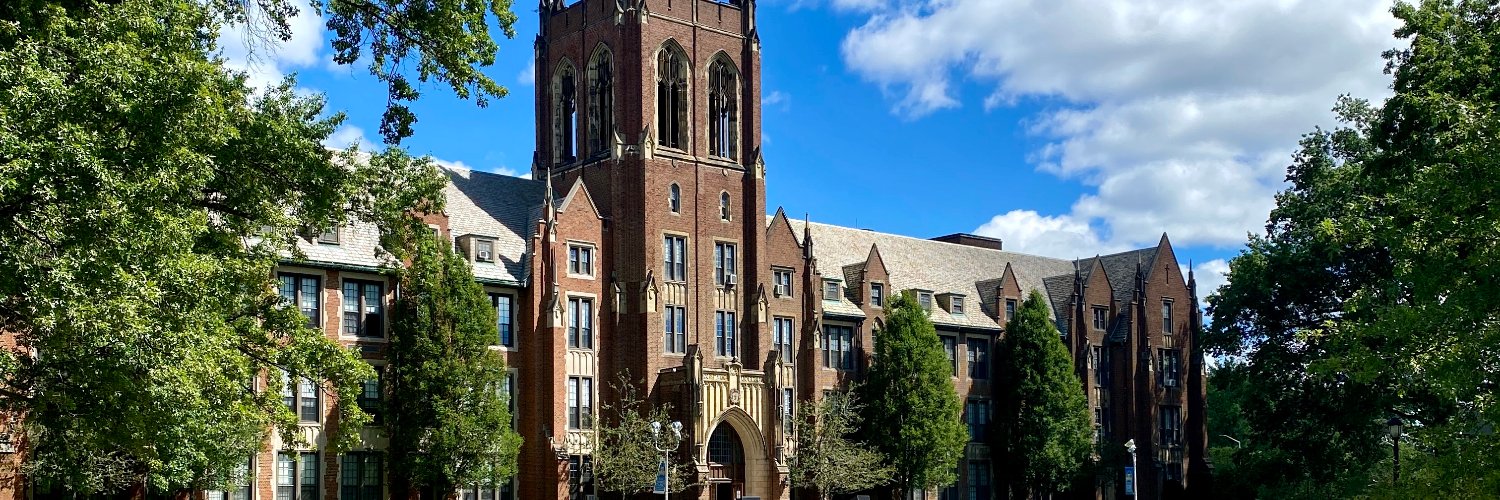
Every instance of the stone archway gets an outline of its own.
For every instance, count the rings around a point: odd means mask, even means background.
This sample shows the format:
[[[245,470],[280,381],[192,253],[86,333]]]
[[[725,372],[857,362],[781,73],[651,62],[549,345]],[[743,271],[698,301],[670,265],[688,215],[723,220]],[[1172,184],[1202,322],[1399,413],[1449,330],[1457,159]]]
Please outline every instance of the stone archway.
[[[760,496],[764,498],[773,493],[775,484],[774,469],[767,456],[764,441],[753,419],[741,409],[735,407],[727,410],[720,417],[709,433],[709,438],[699,458],[702,463],[709,464],[709,485],[705,498],[709,500],[736,500],[741,496]]]

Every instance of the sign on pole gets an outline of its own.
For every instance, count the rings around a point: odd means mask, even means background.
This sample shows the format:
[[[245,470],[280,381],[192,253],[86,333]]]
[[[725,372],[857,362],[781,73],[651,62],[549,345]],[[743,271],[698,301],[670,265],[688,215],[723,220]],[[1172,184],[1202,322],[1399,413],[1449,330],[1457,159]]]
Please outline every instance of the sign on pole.
[[[1134,474],[1134,466],[1126,466],[1125,469],[1124,479],[1125,483],[1125,494],[1128,496],[1135,496]]]
[[[656,494],[664,494],[667,490],[667,463],[664,459],[659,461],[658,471],[652,493]]]

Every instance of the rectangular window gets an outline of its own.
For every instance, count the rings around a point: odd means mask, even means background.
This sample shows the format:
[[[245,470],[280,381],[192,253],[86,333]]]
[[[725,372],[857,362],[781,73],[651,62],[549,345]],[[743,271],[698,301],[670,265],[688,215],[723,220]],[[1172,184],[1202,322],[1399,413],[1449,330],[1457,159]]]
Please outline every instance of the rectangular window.
[[[724,285],[733,283],[736,269],[735,264],[736,247],[733,243],[715,242],[714,259],[715,279],[717,284]]]
[[[515,369],[509,369],[502,383],[502,393],[507,397],[507,406],[512,420],[511,424],[513,429],[517,426],[519,420],[517,402],[517,386],[516,381],[517,373]]]
[[[323,244],[329,244],[336,245],[340,243],[340,233],[338,228],[329,228],[331,229],[320,230],[316,238],[317,242]]]
[[[717,356],[728,357],[737,356],[736,314],[731,311],[715,311],[715,352]]]
[[[991,498],[991,473],[989,461],[970,461],[968,464],[968,480],[969,498],[974,499],[986,499]]]
[[[375,366],[375,378],[362,382],[360,395],[357,400],[357,405],[364,411],[372,416],[372,422],[379,425],[382,421],[381,417],[383,385],[383,367]]]
[[[957,371],[957,355],[956,357],[957,347],[956,338],[951,336],[940,336],[946,354],[952,369],[952,375],[956,377]]]
[[[790,297],[792,293],[792,279],[793,271],[785,269],[773,269],[774,294],[778,297]]]
[[[593,349],[593,301],[586,298],[569,297],[567,340],[568,348],[587,349]]]
[[[568,256],[568,273],[573,275],[588,276],[593,276],[593,247],[580,245],[569,245]]]
[[[320,391],[318,385],[309,379],[304,378],[299,381],[300,417],[303,422],[316,422],[320,421],[319,417],[320,401]]]
[[[823,300],[827,301],[838,302],[840,299],[840,286],[839,282],[831,280],[825,280],[823,292]]]
[[[1109,383],[1110,377],[1110,365],[1109,350],[1104,346],[1091,346],[1091,356],[1094,384],[1098,387],[1104,387]]]
[[[775,349],[779,352],[783,361],[789,364],[793,363],[795,358],[795,352],[793,342],[794,323],[792,318],[780,317],[773,318],[773,324]]]
[[[1180,407],[1174,406],[1161,406],[1159,413],[1159,433],[1161,446],[1169,448],[1176,447],[1181,445],[1181,424]]]
[[[686,240],[683,236],[671,235],[666,235],[663,241],[664,263],[663,275],[665,281],[682,282],[687,282],[686,263]]]
[[[476,245],[475,261],[480,262],[494,262],[494,243],[492,240],[484,239],[479,239],[475,241]]]
[[[491,293],[490,297],[496,312],[497,320],[497,333],[499,345],[510,348],[514,348],[515,344],[513,324],[513,317],[514,313],[513,304],[513,297],[509,295]]]
[[[1096,330],[1102,331],[1107,329],[1107,309],[1103,307],[1092,307],[1093,321],[1093,328]]]
[[[883,284],[879,283],[871,283],[870,298],[870,304],[875,307],[883,307],[884,303],[884,293]]]
[[[824,351],[824,366],[841,370],[852,370],[854,366],[853,339],[853,327],[841,325],[824,325],[823,353]]]
[[[955,296],[950,298],[950,313],[956,315],[964,315],[964,298]]]
[[[344,280],[342,289],[343,309],[343,334],[348,335],[366,337],[383,337],[383,285],[377,282],[350,280]]]
[[[320,325],[320,306],[321,302],[319,293],[320,285],[320,277],[287,273],[282,273],[278,275],[280,285],[279,290],[280,295],[285,303],[297,306],[308,320],[307,327],[316,328]]]
[[[793,433],[795,426],[796,404],[793,388],[783,388],[781,392],[781,402],[780,407],[784,433],[789,435]]]
[[[593,386],[592,378],[588,377],[569,377],[567,383],[568,424],[570,429],[592,429]]]
[[[684,306],[666,306],[663,314],[664,324],[664,351],[670,353],[685,353],[685,333],[686,315]]]
[[[972,442],[986,442],[988,434],[987,432],[990,422],[990,405],[988,400],[978,399],[968,399],[966,406],[966,414],[970,437]]]
[[[1173,334],[1173,326],[1172,301],[1168,299],[1169,300],[1163,300],[1162,308],[1163,334]]]
[[[932,292],[918,292],[917,296],[919,304],[923,309],[931,310],[932,304]]]
[[[383,495],[382,480],[382,470],[383,464],[382,455],[377,452],[346,452],[341,456],[340,479],[340,500],[381,500]]]
[[[211,490],[206,492],[205,496],[206,500],[250,500],[252,495],[252,484],[254,480],[253,469],[254,456],[251,456],[238,464],[231,477],[232,489],[228,490]]]
[[[319,466],[317,453],[282,452],[278,454],[276,470],[277,475],[276,480],[277,487],[276,494],[277,500],[317,500],[319,496]]]
[[[1014,299],[1006,299],[1005,303],[1005,307],[1006,321],[1009,321],[1010,319],[1015,317],[1017,305],[1017,301]]]
[[[1181,368],[1179,351],[1175,349],[1158,349],[1158,381],[1160,386],[1166,388],[1175,388],[1179,386],[1180,382]]]
[[[988,350],[988,340],[983,338],[971,338],[967,340],[969,371],[969,375],[971,379],[987,379],[989,373]]]

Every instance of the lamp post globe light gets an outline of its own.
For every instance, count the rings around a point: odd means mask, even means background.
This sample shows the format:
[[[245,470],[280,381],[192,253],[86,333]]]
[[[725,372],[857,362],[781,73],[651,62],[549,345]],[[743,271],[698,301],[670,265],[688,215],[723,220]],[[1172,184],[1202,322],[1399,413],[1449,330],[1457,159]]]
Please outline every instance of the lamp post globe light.
[[[1390,418],[1387,423],[1389,436],[1391,437],[1393,446],[1393,487],[1399,482],[1399,446],[1400,438],[1403,432],[1404,423],[1399,416]]]
[[[674,445],[670,446],[663,446],[662,439],[662,423],[656,421],[650,422],[654,441],[653,445],[656,450],[662,454],[662,462],[666,481],[662,489],[663,500],[669,499],[670,473],[671,468],[670,461],[670,452],[681,439],[681,435],[682,425],[680,421],[675,421],[671,423],[670,428]]]
[[[1136,450],[1137,448],[1133,438],[1128,440],[1124,445],[1126,450],[1131,454],[1131,471],[1129,479],[1131,487],[1130,496],[1135,497],[1139,497],[1136,493],[1138,486],[1136,479]]]

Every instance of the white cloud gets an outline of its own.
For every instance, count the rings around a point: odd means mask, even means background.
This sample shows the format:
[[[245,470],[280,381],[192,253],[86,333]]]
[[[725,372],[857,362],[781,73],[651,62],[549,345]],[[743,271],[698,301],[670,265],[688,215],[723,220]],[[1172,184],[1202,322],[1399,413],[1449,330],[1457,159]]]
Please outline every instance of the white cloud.
[[[1342,93],[1376,99],[1389,95],[1380,52],[1399,43],[1390,35],[1396,25],[1386,0],[909,0],[871,12],[866,22],[846,35],[841,50],[848,67],[889,94],[894,113],[913,119],[966,104],[960,83],[991,87],[981,102],[987,108],[1042,101],[1051,106],[1026,120],[1029,132],[1047,142],[1028,158],[1039,170],[1082,183],[1088,188],[1068,213],[1030,221],[1066,221],[1089,228],[1107,246],[1150,245],[1166,230],[1176,243],[1226,246],[1244,243],[1245,232],[1260,231],[1275,192],[1283,187],[1284,168],[1301,134],[1331,122],[1333,98]],[[1025,223],[1014,211],[991,220]]]
[[[779,90],[773,90],[765,95],[762,99],[762,107],[768,107],[780,104],[787,104],[790,100],[790,96]]]
[[[325,147],[340,149],[348,148],[351,145],[357,145],[361,151],[370,152],[375,151],[380,147],[368,138],[362,128],[356,126],[344,124],[337,129],[323,142]]]
[[[471,166],[461,161],[451,161],[438,158],[433,158],[434,163],[447,168],[452,168],[486,172],[502,175],[526,178],[530,179],[530,172],[522,173],[521,172],[506,166],[498,166],[490,168],[479,168]]]
[[[1099,233],[1085,221],[1067,215],[1053,216],[1043,216],[1032,210],[1014,210],[1005,214],[996,216],[975,230],[975,234],[1002,239],[1005,250],[1068,259],[1086,257],[1091,255],[1112,253],[1123,248],[1113,248],[1101,238]],[[1088,255],[1079,254],[1086,251]]]
[[[535,84],[535,61],[533,60],[528,62],[527,66],[520,71],[517,76],[517,81],[520,86],[530,86]]]
[[[283,41],[252,26],[240,25],[221,26],[218,43],[228,68],[247,73],[249,77],[248,85],[254,88],[262,88],[279,83],[284,76],[300,68],[312,67],[323,63],[322,49],[325,45],[323,19],[305,7],[289,20],[291,35],[289,40]],[[258,14],[252,13],[254,19]]]
[[[1205,308],[1207,307],[1207,297],[1216,292],[1218,288],[1226,283],[1229,266],[1225,259],[1215,259],[1210,261],[1192,264],[1192,268],[1197,284],[1197,292],[1200,305]],[[1185,276],[1189,269],[1185,264],[1178,264]]]

